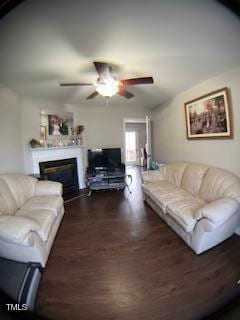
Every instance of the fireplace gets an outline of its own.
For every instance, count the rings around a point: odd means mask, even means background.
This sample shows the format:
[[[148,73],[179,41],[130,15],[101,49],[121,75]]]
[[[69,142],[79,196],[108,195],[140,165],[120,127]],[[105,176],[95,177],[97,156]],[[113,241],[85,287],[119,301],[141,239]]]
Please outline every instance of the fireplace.
[[[75,158],[69,158],[71,159],[66,159],[58,160],[43,162],[39,162],[40,174],[41,179],[46,180],[56,181],[59,182],[63,184],[63,195],[66,196],[77,194],[79,191],[78,175],[77,166],[77,159]]]

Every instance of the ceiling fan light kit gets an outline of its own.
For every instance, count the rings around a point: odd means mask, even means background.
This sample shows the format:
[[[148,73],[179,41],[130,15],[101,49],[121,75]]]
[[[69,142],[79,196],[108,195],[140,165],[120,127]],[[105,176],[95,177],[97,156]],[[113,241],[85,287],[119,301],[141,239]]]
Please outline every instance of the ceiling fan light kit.
[[[109,98],[117,94],[124,97],[128,99],[134,97],[134,94],[126,90],[125,91],[125,86],[136,85],[149,84],[153,84],[153,77],[141,77],[129,79],[124,79],[119,81],[111,74],[112,68],[110,65],[104,62],[94,62],[95,68],[98,74],[98,78],[96,82],[92,83],[60,83],[60,86],[94,86],[96,90],[85,99],[89,100],[94,98],[99,94],[106,98]]]
[[[115,95],[119,91],[119,87],[120,83],[114,79],[112,79],[110,78],[109,80],[101,82],[97,82],[94,84],[98,93],[104,97],[111,97]]]

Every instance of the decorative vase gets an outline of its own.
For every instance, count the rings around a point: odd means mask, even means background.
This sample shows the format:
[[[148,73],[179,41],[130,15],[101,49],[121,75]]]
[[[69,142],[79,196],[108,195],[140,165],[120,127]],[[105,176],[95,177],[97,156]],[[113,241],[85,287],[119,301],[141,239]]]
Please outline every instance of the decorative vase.
[[[83,143],[83,138],[81,134],[78,134],[76,137],[77,145],[82,145]]]

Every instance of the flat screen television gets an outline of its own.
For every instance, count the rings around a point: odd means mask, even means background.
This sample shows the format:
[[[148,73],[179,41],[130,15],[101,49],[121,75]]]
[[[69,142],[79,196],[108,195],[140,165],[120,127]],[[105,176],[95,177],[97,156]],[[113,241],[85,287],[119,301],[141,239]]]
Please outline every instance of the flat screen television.
[[[88,149],[88,163],[89,167],[94,168],[108,168],[112,169],[121,167],[121,149],[119,148],[106,148],[102,149]]]

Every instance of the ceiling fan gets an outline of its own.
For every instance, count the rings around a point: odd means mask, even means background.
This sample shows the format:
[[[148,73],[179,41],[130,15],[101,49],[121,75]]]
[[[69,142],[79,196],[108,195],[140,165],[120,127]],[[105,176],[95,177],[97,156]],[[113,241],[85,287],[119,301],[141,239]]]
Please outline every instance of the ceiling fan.
[[[116,94],[118,94],[128,99],[133,97],[135,95],[125,89],[125,86],[134,85],[149,84],[153,84],[153,77],[142,77],[127,79],[119,80],[114,76],[112,74],[112,67],[108,63],[102,62],[94,62],[94,65],[98,74],[97,81],[92,83],[60,83],[60,86],[95,86],[95,91],[89,95],[86,99],[91,99],[95,98],[99,94],[107,98],[109,98]]]

